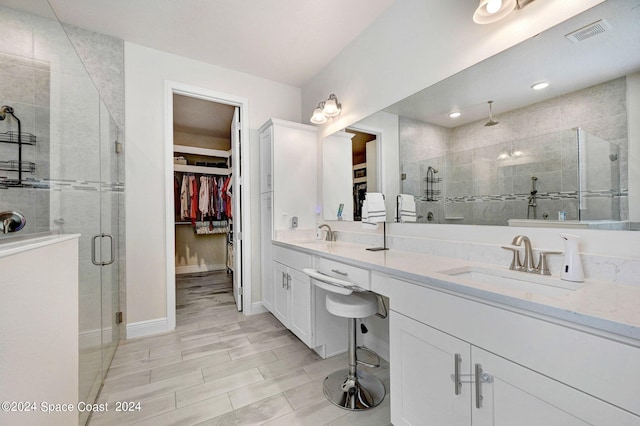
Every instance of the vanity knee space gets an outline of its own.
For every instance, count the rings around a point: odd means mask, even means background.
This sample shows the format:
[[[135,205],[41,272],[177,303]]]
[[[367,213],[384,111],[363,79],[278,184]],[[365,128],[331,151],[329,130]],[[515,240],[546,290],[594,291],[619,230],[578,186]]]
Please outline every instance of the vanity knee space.
[[[347,348],[346,332],[348,325],[347,318],[336,316],[327,311],[326,302],[327,291],[313,284],[311,279],[302,270],[313,268],[325,274],[331,274],[335,277],[354,283],[357,287],[367,290],[371,289],[370,270],[357,267],[300,251],[286,248],[273,244],[272,249],[271,277],[262,282],[262,303],[278,320],[308,346],[316,351],[321,357],[326,358],[345,352]],[[388,359],[389,348],[388,341],[388,320],[373,316],[362,320],[368,333],[358,332],[358,343],[371,348],[383,358]]]

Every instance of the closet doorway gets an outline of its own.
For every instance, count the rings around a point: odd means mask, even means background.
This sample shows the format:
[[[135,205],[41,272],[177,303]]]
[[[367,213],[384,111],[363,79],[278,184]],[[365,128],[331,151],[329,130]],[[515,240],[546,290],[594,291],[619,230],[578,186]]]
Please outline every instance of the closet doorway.
[[[244,278],[250,276],[247,254],[249,249],[245,243],[248,209],[242,181],[247,178],[243,162],[242,123],[243,110],[246,106],[246,101],[175,83],[167,83],[167,114],[170,124],[167,128],[167,150],[170,155],[168,171],[171,182],[167,203],[167,301],[168,321],[171,328],[175,328],[176,296],[176,276],[184,274],[206,277],[216,271],[226,271],[233,283],[233,295],[238,311],[249,313],[247,308],[250,297]]]

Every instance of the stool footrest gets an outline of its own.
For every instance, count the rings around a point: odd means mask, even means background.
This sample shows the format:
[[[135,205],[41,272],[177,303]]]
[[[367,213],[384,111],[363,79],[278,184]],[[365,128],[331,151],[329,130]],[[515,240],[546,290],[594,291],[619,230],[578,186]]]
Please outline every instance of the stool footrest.
[[[356,349],[356,362],[371,368],[376,368],[380,366],[380,358],[378,354],[372,350],[364,346],[358,346]],[[359,350],[367,354],[367,356],[373,358],[373,360],[367,360],[368,361],[361,360],[358,354]],[[370,363],[369,361],[374,361]]]

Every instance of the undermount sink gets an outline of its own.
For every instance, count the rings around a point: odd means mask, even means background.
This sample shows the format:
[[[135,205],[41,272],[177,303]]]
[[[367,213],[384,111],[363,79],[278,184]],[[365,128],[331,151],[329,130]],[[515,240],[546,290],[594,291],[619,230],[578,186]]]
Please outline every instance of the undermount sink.
[[[561,280],[557,277],[510,270],[509,269],[501,270],[479,266],[466,266],[440,271],[439,273],[455,278],[502,287],[506,289],[520,290],[544,295],[555,296],[570,294],[574,291],[583,287],[584,283],[578,283]]]
[[[298,244],[319,245],[321,245],[329,244],[333,241],[329,241],[322,239],[310,239],[308,240],[299,240],[293,241]]]

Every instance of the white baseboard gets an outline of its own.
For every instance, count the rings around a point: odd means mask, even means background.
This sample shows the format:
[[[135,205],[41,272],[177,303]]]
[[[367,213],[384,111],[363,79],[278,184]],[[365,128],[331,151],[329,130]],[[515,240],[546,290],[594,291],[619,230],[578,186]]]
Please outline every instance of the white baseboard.
[[[180,274],[185,274],[202,272],[217,271],[222,271],[227,269],[226,264],[214,264],[212,265],[198,265],[176,266],[175,269],[175,273],[179,275]]]
[[[101,346],[105,342],[112,342],[112,327],[108,327],[104,329],[85,330],[79,332],[79,348],[82,349]]]
[[[253,315],[263,313],[268,311],[262,304],[261,302],[253,302],[250,306],[250,311],[245,313],[247,315]]]
[[[127,324],[126,329],[126,339],[147,336],[151,335],[165,332],[170,331],[167,318],[158,318],[158,319],[142,321],[134,323]]]
[[[364,335],[363,343],[366,347],[372,350],[378,354],[382,359],[389,361],[390,353],[390,349],[389,342],[384,341],[380,339],[375,336],[368,334]]]

